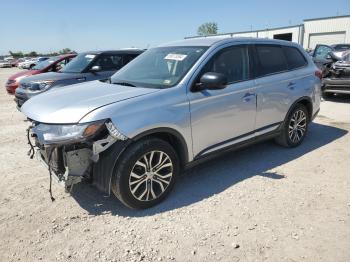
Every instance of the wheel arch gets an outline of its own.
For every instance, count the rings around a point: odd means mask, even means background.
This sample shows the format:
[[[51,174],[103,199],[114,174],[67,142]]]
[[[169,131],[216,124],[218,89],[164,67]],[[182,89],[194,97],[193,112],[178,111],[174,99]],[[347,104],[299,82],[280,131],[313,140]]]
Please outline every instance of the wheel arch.
[[[305,106],[306,107],[308,111],[310,121],[312,118],[313,112],[313,108],[312,99],[310,97],[306,96],[300,98],[295,101],[294,102],[290,107],[285,117],[284,123],[288,118],[288,117],[292,111],[296,106],[297,104],[301,104]]]
[[[162,127],[158,128],[151,129],[136,135],[136,136],[130,139],[134,142],[135,142],[148,137],[155,137],[163,140],[169,143],[174,149],[177,153],[180,160],[180,164],[182,168],[187,162],[188,164],[189,160],[188,146],[183,136],[176,130],[172,128]]]

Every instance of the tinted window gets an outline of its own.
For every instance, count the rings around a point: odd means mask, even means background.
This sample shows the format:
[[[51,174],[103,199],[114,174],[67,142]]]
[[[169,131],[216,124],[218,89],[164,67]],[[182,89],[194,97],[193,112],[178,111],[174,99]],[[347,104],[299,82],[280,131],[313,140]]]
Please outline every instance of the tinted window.
[[[131,61],[139,55],[137,54],[126,54],[128,55],[124,55],[124,60],[123,64],[125,65]]]
[[[76,57],[64,67],[61,71],[61,72],[68,73],[81,73],[91,62],[91,61],[95,59],[96,55],[94,54],[90,54],[82,53],[84,54],[80,54]]]
[[[260,66],[259,67],[259,75],[265,75],[280,72],[287,70],[287,65],[285,57],[282,49],[280,46],[272,45],[257,45],[256,47],[257,55],[259,62]]]
[[[123,67],[122,55],[120,54],[110,54],[112,55],[107,54],[106,55],[102,55],[97,58],[91,66],[99,66],[101,67],[101,71],[109,71],[118,70]]]
[[[303,67],[305,64],[306,66],[306,61],[304,57],[298,49],[293,47],[283,47],[285,54],[287,62],[289,69],[293,69]]]
[[[245,80],[249,78],[249,66],[247,50],[246,46],[236,46],[232,47],[226,48],[220,51],[212,58],[210,60],[205,66],[202,70],[200,76],[208,72],[223,73],[227,78],[229,83]]]

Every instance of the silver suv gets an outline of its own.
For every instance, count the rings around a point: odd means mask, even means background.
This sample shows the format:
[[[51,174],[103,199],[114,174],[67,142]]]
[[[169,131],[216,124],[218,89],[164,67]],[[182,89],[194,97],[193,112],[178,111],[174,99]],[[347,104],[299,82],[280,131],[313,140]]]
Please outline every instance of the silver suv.
[[[51,179],[51,173],[69,189],[84,177],[89,179],[102,191],[113,194],[125,205],[132,208],[148,208],[162,201],[172,189],[179,173],[199,160],[211,157],[221,152],[238,148],[261,140],[274,138],[276,142],[286,147],[294,147],[300,145],[304,139],[310,122],[319,111],[320,99],[321,73],[314,64],[310,56],[298,45],[290,42],[263,39],[210,37],[190,39],[172,43],[148,50],[112,76],[108,82],[92,81],[45,93],[31,99],[23,105],[22,111],[32,123],[28,131],[28,138],[32,147],[30,151],[48,166]]]

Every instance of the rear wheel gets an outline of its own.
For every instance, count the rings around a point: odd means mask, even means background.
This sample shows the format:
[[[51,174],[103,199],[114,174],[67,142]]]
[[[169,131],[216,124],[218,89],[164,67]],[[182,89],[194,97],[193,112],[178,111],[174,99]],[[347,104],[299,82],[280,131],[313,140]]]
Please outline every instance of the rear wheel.
[[[141,140],[127,148],[118,161],[113,173],[112,182],[112,192],[122,203],[131,208],[142,209],[151,207],[161,202],[170,192],[174,185],[179,169],[179,162],[178,157],[171,145],[164,141],[156,138],[148,138],[150,139]]]
[[[305,106],[301,104],[297,104],[290,114],[285,122],[280,135],[276,138],[276,142],[281,145],[287,147],[295,147],[301,144],[304,139],[308,129],[308,125],[310,120],[308,111]]]

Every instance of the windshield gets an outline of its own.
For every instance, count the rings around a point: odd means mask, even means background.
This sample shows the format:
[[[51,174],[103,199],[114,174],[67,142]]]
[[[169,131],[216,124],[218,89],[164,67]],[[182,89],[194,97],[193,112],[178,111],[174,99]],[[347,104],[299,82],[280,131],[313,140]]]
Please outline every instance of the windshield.
[[[173,47],[162,47],[150,49],[138,57],[112,76],[111,83],[119,83],[152,88],[167,88],[175,85],[181,80],[194,64],[202,55],[207,49],[207,47],[171,46]]]
[[[89,54],[83,53],[85,54],[80,54],[69,62],[60,72],[67,73],[81,73],[90,63],[96,56],[95,54]]]
[[[51,57],[48,59],[41,62],[40,62],[31,69],[35,70],[40,70],[45,68],[50,65],[56,61],[61,57],[57,56],[55,57]]]

